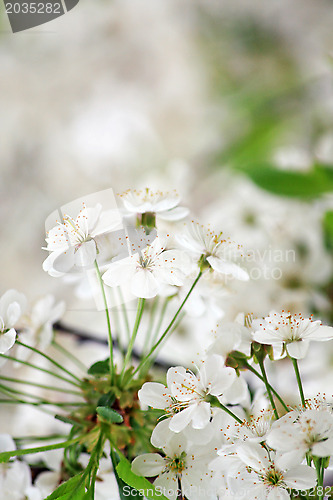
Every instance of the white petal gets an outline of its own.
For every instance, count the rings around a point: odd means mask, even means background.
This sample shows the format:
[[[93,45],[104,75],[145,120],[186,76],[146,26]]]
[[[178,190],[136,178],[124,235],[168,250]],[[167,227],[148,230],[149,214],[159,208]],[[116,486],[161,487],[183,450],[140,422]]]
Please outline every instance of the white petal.
[[[229,275],[230,274],[237,279],[244,281],[248,281],[249,277],[248,273],[238,265],[232,262],[225,261],[217,257],[209,256],[207,260],[213,269],[218,272]]]
[[[4,333],[0,333],[0,352],[1,354],[5,354],[15,343],[16,337],[16,332],[14,328],[11,328],[8,332]]]
[[[111,210],[113,209],[101,212],[95,227],[90,233],[92,237],[94,237],[102,234],[120,229],[122,229],[122,223],[120,214],[117,209]]]
[[[245,380],[242,375],[238,376],[236,375],[233,381],[231,386],[226,389],[220,399],[223,404],[239,404],[247,401],[248,393],[248,386]]]
[[[55,252],[50,255],[48,259],[45,260],[43,264],[43,269],[49,271],[53,269],[58,273],[66,273],[71,270],[74,265],[75,261],[75,257],[74,255],[75,251],[75,247],[70,247],[64,252]],[[45,266],[49,258],[50,259],[49,266]],[[47,270],[47,267],[52,268]]]
[[[275,487],[268,493],[267,498],[267,500],[290,500],[290,496],[288,492],[286,490],[279,487]]]
[[[197,405],[194,404],[174,415],[169,421],[169,427],[172,431],[177,433],[182,431],[190,422],[195,411],[196,411]]]
[[[170,472],[166,472],[158,477],[154,482],[154,485],[158,492],[165,496],[170,500],[176,500],[178,496],[178,481],[175,475]]]
[[[325,341],[332,340],[333,338],[333,327],[331,327],[326,325],[322,325],[318,327],[318,328],[311,336],[312,341],[313,340],[320,341]]]
[[[242,460],[244,464],[249,466],[255,470],[259,472],[269,467],[270,464],[266,450],[259,444],[248,441],[244,444],[239,446],[237,450],[237,456]]]
[[[19,304],[21,310],[21,314],[23,313],[26,307],[27,302],[26,298],[24,294],[20,293],[13,289],[9,289],[2,296],[0,300],[0,315],[4,320],[7,326],[10,327],[14,325],[7,325],[8,319],[9,319],[7,315],[8,308],[11,304],[15,302],[15,303]],[[14,321],[17,321],[18,317],[17,319]]]
[[[171,432],[169,428],[169,419],[167,418],[158,422],[152,433],[151,438],[151,444],[156,448],[160,448],[164,449],[167,444],[170,440],[171,436],[175,434]]]
[[[61,254],[62,256],[63,251],[58,251],[60,252],[52,252],[44,261],[42,266],[43,270],[53,277],[59,277],[63,276],[64,273],[54,269],[53,264],[54,266],[54,262]]]
[[[160,286],[158,282],[150,271],[146,269],[139,269],[132,278],[131,283],[131,291],[135,296],[143,298],[152,298],[156,296],[159,290]]]
[[[202,429],[206,427],[210,420],[211,414],[210,404],[207,402],[202,402],[197,405],[197,406],[195,411],[192,416],[192,425],[194,429]]]
[[[76,250],[75,255],[75,265],[79,266],[80,267],[92,266],[96,258],[96,244],[94,240],[92,240],[81,244],[81,246]]]
[[[283,451],[290,451],[294,449],[299,446],[302,440],[302,436],[297,427],[292,424],[285,423],[278,427],[273,428],[269,433],[266,440],[269,446],[276,450]]]
[[[13,451],[16,450],[16,446],[14,441],[9,434],[0,434],[0,453],[9,451]]]
[[[160,219],[164,220],[173,221],[180,220],[188,216],[189,212],[190,212],[188,208],[184,207],[176,207],[174,208],[166,211],[160,212],[157,214]]]
[[[159,454],[153,453],[149,453],[138,456],[134,459],[131,466],[132,472],[137,475],[147,477],[155,477],[161,473],[165,466],[165,461]]]
[[[275,332],[271,330],[257,330],[253,335],[253,339],[257,342],[262,344],[266,344],[270,345],[276,343],[281,343],[283,339],[281,337],[278,332]]]
[[[333,455],[333,438],[330,438],[325,441],[320,442],[316,443],[312,446],[312,454],[316,456],[323,457],[325,457]]]
[[[21,309],[20,305],[16,302],[12,302],[8,307],[6,316],[8,317],[3,318],[6,327],[9,328],[13,327],[20,317],[21,315]]]
[[[162,384],[154,382],[146,382],[138,392],[138,396],[141,403],[148,406],[159,409],[164,409],[170,406],[171,400],[171,396],[169,390]]]
[[[286,344],[286,348],[288,352],[289,355],[293,358],[297,359],[301,359],[305,357],[307,353],[309,346],[309,341],[307,340],[298,340],[300,341],[296,341],[289,343]]]
[[[306,489],[310,489],[316,485],[317,476],[315,471],[313,468],[306,465],[299,465],[292,468],[284,474],[284,481],[288,487],[300,490]]]
[[[301,464],[304,458],[307,449],[304,449],[304,447],[298,447],[297,449],[287,452],[285,452],[276,458],[275,461],[276,465],[281,469],[284,470],[288,469],[296,464]]]
[[[130,281],[135,271],[136,263],[136,259],[129,257],[128,258],[112,263],[109,267],[107,271],[103,274],[102,278],[105,284],[111,287],[119,286]]]

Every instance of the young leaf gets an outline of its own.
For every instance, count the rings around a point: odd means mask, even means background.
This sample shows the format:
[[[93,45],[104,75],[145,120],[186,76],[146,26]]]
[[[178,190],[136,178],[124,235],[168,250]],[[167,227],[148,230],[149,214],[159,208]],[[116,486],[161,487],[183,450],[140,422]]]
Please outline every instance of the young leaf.
[[[118,454],[115,453],[114,450],[111,450],[111,459],[114,471],[115,476],[117,481],[119,490],[120,500],[132,499],[133,498],[137,499],[141,497],[143,495],[140,495],[138,491],[133,488],[129,487],[119,476],[117,472],[117,466],[119,462],[119,458]]]
[[[96,408],[96,410],[97,414],[105,420],[110,423],[121,423],[123,422],[123,418],[121,414],[120,414],[116,411],[104,406],[100,406]]]
[[[247,164],[237,167],[237,169],[248,175],[258,186],[277,195],[304,198],[312,198],[317,197],[325,193],[333,191],[333,177],[331,169],[316,164],[311,170],[304,172],[300,172],[280,170],[268,163],[261,162],[254,164]]]
[[[83,499],[82,498],[85,492],[84,487],[84,483],[80,488],[79,486],[82,479],[82,474],[78,474],[60,485],[52,494],[48,496],[45,500],[75,500]],[[80,498],[77,496],[77,492],[83,493]],[[77,497],[75,499],[74,493]]]
[[[107,359],[103,361],[99,361],[90,366],[87,373],[90,375],[98,376],[102,376],[108,374],[109,372],[110,367],[109,362],[109,358],[107,358]]]
[[[119,476],[125,483],[131,487],[136,489],[138,492],[143,494],[147,499],[152,500],[167,500],[167,498],[158,490],[145,478],[137,475],[132,472],[130,463],[124,456],[120,456],[120,461],[116,469]]]

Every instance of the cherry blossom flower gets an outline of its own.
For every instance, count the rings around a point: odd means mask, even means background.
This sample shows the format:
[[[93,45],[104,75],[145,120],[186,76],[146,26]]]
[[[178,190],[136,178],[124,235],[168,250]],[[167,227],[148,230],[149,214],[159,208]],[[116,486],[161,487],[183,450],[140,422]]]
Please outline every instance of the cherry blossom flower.
[[[247,281],[249,277],[248,273],[238,264],[243,256],[241,246],[229,239],[222,238],[222,232],[218,235],[214,234],[210,229],[205,229],[204,226],[192,221],[191,225],[185,224],[186,232],[177,235],[177,240],[180,245],[190,251],[197,260],[201,269],[207,268],[207,266],[211,269],[219,273],[232,276],[237,279]]]
[[[135,474],[150,477],[158,476],[153,483],[158,492],[164,495],[171,500],[176,500],[181,492],[182,497],[186,496],[190,500],[197,500],[199,497],[203,499],[211,498],[210,487],[210,481],[212,474],[208,466],[209,463],[212,459],[212,447],[208,446],[200,446],[191,444],[183,434],[175,434],[167,429],[163,429],[163,435],[167,434],[167,439],[162,441],[166,444],[161,445],[161,440],[157,433],[152,437],[151,441],[154,446],[163,450],[165,456],[155,453],[144,454],[136,457],[132,463],[132,470]],[[179,483],[181,490],[179,492]]]
[[[42,500],[42,497],[37,488],[32,485],[32,481],[30,468],[26,462],[15,460],[8,463],[0,464],[0,495],[1,499],[20,500]],[[0,452],[12,451],[16,449],[13,439],[7,434],[0,434]]]
[[[268,445],[275,449],[284,453],[281,460],[283,464],[301,463],[307,452],[311,452],[313,456],[324,457],[329,456],[333,454],[333,413],[323,410],[307,409],[297,416],[293,423],[290,418],[281,423],[278,420],[268,435],[267,440]]]
[[[189,214],[189,210],[184,207],[178,206],[181,200],[176,191],[169,192],[153,191],[149,188],[142,190],[128,190],[120,195],[124,204],[125,209],[130,213],[137,214],[151,214],[152,216],[156,215],[161,219],[171,221],[179,220],[184,218]],[[139,222],[143,223],[142,218]]]
[[[60,222],[48,232],[46,239],[47,245],[44,249],[50,252],[50,254],[43,263],[43,269],[52,276],[57,277],[62,276],[71,270],[74,266],[80,268],[92,265],[97,255],[97,247],[96,238],[101,235],[120,228],[120,216],[116,210],[112,210],[102,211],[102,205],[97,203],[95,207],[86,207],[83,203],[83,207],[78,216],[74,219],[68,215],[64,215],[62,223]]]
[[[52,342],[54,334],[53,327],[54,323],[62,317],[65,311],[65,304],[63,300],[55,304],[55,297],[49,294],[37,301],[34,305],[29,315],[25,319],[24,329],[20,333],[20,341],[27,345],[43,350],[47,348]],[[21,345],[17,345],[15,356],[21,360],[27,360],[32,353],[29,349]]]
[[[4,354],[14,345],[16,337],[16,332],[14,325],[17,323],[21,316],[26,304],[26,300],[23,294],[21,294],[14,290],[9,290],[0,298],[0,353]]]
[[[65,302],[63,301],[56,303],[54,295],[48,294],[37,301],[34,305],[28,319],[27,328],[27,332],[23,334],[25,338],[29,337],[32,343],[42,349],[46,349],[52,341],[53,337],[53,326],[63,315],[65,311]]]
[[[144,298],[151,298],[156,296],[159,292],[164,284],[182,286],[185,278],[189,263],[188,257],[185,253],[178,250],[165,250],[165,244],[162,237],[157,236],[151,244],[150,244],[139,253],[136,253],[127,258],[111,263],[108,269],[103,275],[103,280],[105,284],[111,287],[120,286],[124,285],[134,296]]]
[[[288,312],[281,311],[282,313],[271,312],[264,320],[260,321],[255,320],[253,324],[257,329],[254,334],[254,340],[259,343],[271,345],[282,352],[284,346],[289,355],[294,358],[300,359],[305,357],[311,340],[316,341],[327,341],[333,339],[333,328],[322,324],[319,320],[314,321],[311,317],[304,319],[300,314],[293,316]]]
[[[238,467],[229,468],[229,474],[228,483],[232,490],[237,494],[237,498],[248,498],[262,500],[290,500],[290,495],[289,490],[293,489],[298,490],[306,490],[316,486],[316,473],[314,469],[306,465],[299,465],[281,468],[278,464],[275,453],[269,452],[258,443],[248,441],[238,447],[236,453],[234,466],[238,463]]]
[[[169,369],[167,375],[167,388],[162,384],[151,382],[145,383],[139,392],[139,398],[142,403],[152,407],[166,410],[167,416],[170,417],[169,428],[174,432],[181,432],[190,422],[193,428],[200,429],[206,427],[211,417],[211,407],[209,401],[212,395],[221,400],[224,392],[231,387],[236,378],[236,372],[231,368],[226,368],[221,357],[217,355],[212,355],[207,358],[200,369],[197,377],[190,371],[180,366]]]

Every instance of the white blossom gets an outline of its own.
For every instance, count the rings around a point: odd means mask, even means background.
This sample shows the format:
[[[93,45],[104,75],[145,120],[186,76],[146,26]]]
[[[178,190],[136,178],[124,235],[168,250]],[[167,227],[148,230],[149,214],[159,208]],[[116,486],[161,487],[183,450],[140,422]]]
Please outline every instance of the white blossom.
[[[316,486],[316,473],[314,469],[306,465],[296,465],[292,467],[287,467],[281,468],[277,463],[274,451],[269,453],[261,444],[247,441],[238,447],[235,454],[235,464],[238,467],[229,468],[229,472],[228,483],[232,490],[237,494],[237,498],[247,498],[262,500],[290,500],[290,495],[289,490],[293,489],[298,490],[306,490]]]
[[[26,300],[23,294],[21,294],[14,290],[9,290],[3,294],[0,300],[0,353],[4,354],[14,345],[16,338],[16,331],[14,327],[20,318],[26,305]]]
[[[241,280],[246,281],[250,278],[248,274],[240,265],[240,261],[243,256],[241,246],[229,239],[224,239],[221,232],[218,236],[212,231],[193,221],[191,224],[185,224],[185,231],[177,235],[178,243],[189,251],[197,260],[201,268],[206,265],[216,272]]]
[[[189,263],[187,255],[179,250],[165,250],[165,241],[158,235],[151,244],[147,245],[140,253],[136,253],[127,258],[111,263],[108,269],[103,275],[103,280],[105,284],[111,287],[120,286],[125,286],[134,296],[144,298],[151,298],[156,296],[161,289],[163,284],[182,286],[185,278]]]
[[[167,417],[170,417],[169,427],[174,432],[181,432],[187,425],[191,423],[193,428],[200,429],[206,427],[211,417],[210,397],[213,396],[220,400],[223,398],[223,393],[231,387],[236,378],[236,372],[231,368],[226,368],[221,357],[217,355],[211,355],[203,363],[197,376],[190,371],[180,366],[169,369],[167,375],[167,388],[162,384],[151,382],[145,383],[139,392],[139,398],[142,403],[152,407],[166,410]]]
[[[200,446],[191,444],[182,433],[174,434],[169,429],[164,428],[162,433],[167,435],[167,439],[162,441],[166,442],[161,447],[161,439],[157,432],[152,437],[151,441],[154,446],[163,450],[165,456],[155,453],[144,454],[136,457],[132,463],[132,470],[135,474],[150,477],[157,477],[154,482],[155,488],[171,500],[176,500],[180,493],[189,500],[206,499],[216,498],[211,495],[210,481],[212,474],[208,465],[212,458],[212,446]],[[179,482],[181,490],[179,492]]]
[[[130,213],[142,215],[146,213],[156,215],[161,219],[165,220],[174,221],[185,218],[189,213],[188,209],[184,207],[178,206],[181,200],[180,197],[175,190],[171,192],[154,191],[149,188],[141,190],[128,190],[120,195],[122,199],[125,209]]]
[[[43,248],[51,253],[43,263],[43,269],[52,276],[57,277],[61,276],[70,271],[75,267],[82,268],[93,264],[97,255],[97,247],[96,238],[101,235],[120,228],[120,216],[116,210],[112,210],[102,211],[102,205],[97,203],[95,207],[86,207],[83,203],[83,207],[75,219],[68,215],[64,215],[62,223],[58,221],[57,225],[48,232],[46,237],[47,247]]]
[[[257,328],[254,334],[254,340],[260,343],[271,345],[282,352],[284,347],[289,355],[294,358],[299,359],[306,357],[310,341],[327,341],[333,339],[333,328],[322,324],[320,320],[313,321],[311,317],[304,319],[300,314],[292,316],[289,312],[282,311],[282,313],[271,312],[263,321],[256,321],[253,323]]]
[[[297,415],[293,414],[294,418],[290,417],[282,422],[277,421],[270,432],[267,437],[267,443],[273,448],[283,453],[281,461],[284,464],[300,463],[308,452],[315,456],[322,457],[332,456],[333,452],[333,413],[323,410],[308,409]]]

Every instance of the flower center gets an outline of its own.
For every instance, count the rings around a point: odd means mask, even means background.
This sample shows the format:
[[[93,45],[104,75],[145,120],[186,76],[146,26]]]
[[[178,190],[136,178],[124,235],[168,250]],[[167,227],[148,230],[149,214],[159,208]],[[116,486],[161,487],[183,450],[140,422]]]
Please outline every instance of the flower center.
[[[284,484],[283,481],[283,476],[281,472],[276,470],[273,468],[269,470],[263,478],[264,483],[268,485],[276,486],[280,486]]]
[[[168,471],[172,471],[172,472],[180,474],[185,470],[186,466],[186,453],[182,452],[180,455],[172,457],[166,457],[166,467]]]

